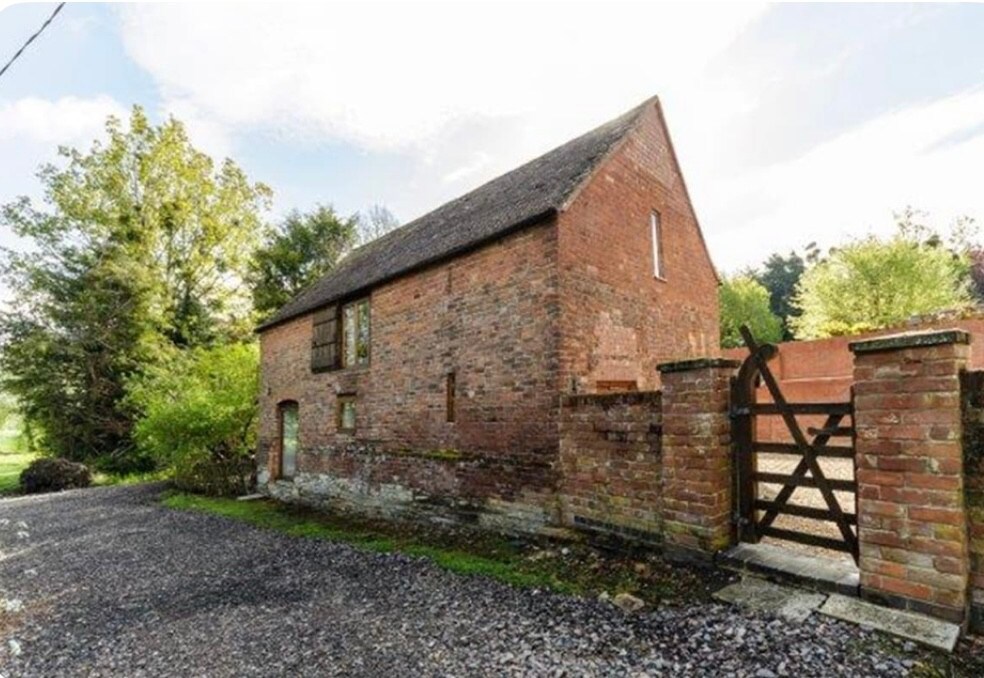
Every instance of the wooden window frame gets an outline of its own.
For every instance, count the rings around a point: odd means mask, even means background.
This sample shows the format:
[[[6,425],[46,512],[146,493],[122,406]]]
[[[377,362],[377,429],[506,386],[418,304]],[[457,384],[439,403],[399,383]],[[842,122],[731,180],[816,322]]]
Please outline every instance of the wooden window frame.
[[[355,433],[357,425],[357,418],[358,414],[357,405],[357,399],[355,394],[339,394],[336,399],[336,429],[338,433],[351,435]],[[346,404],[351,404],[354,409],[353,414],[356,419],[353,423],[352,427],[344,427],[344,408]]]
[[[337,304],[319,310],[314,313],[312,325],[311,368],[312,373],[320,373],[339,369],[341,365],[341,333],[340,329],[341,321],[339,307]]]
[[[367,368],[371,362],[372,325],[371,318],[371,299],[368,295],[345,303],[338,306],[339,360],[341,369]],[[348,359],[345,322],[345,313],[347,309],[360,307],[363,303],[367,306],[366,320],[368,327],[366,334],[366,354],[364,363],[358,362],[358,358],[351,364],[347,364]],[[361,324],[359,311],[355,311],[354,316],[356,324],[355,330],[356,336],[356,352],[358,352],[358,345]]]
[[[652,210],[650,214],[651,248],[652,252],[653,272],[653,276],[658,280],[666,280],[664,249],[662,219],[659,210]]]

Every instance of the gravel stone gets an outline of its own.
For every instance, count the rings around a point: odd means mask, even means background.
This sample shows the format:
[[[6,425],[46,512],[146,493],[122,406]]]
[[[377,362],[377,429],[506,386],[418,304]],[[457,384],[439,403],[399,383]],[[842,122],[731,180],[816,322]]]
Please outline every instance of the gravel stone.
[[[418,557],[363,552],[343,544],[287,536],[214,516],[166,509],[156,503],[159,484],[79,490],[0,501],[0,596],[21,601],[23,610],[0,618],[0,674],[7,676],[333,676],[541,676],[753,676],[798,675],[851,676],[906,676],[908,667],[868,643],[875,635],[833,619],[812,616],[800,625],[714,602],[644,610],[629,616],[608,602],[511,587],[484,578],[454,575]],[[15,521],[30,524],[30,539],[17,539]]]

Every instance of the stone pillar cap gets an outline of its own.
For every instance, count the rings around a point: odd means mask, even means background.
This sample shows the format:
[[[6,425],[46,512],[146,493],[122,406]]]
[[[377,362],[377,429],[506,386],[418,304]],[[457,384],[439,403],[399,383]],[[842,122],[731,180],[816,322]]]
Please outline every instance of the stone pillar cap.
[[[942,345],[957,344],[969,344],[971,337],[969,332],[956,328],[943,330],[935,330],[901,333],[867,339],[849,343],[848,346],[851,351],[858,354]]]
[[[668,373],[713,368],[736,368],[740,366],[740,361],[718,357],[707,357],[703,358],[688,359],[658,364],[656,369],[661,373]]]

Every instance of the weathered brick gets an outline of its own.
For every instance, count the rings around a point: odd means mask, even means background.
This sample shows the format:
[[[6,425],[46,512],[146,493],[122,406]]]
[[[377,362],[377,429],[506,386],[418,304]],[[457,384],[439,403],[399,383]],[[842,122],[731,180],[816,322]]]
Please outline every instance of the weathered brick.
[[[663,473],[664,508],[672,511],[678,508],[676,501],[682,499],[688,511],[684,514],[663,515],[667,521],[672,520],[678,529],[666,532],[666,542],[672,546],[711,553],[729,546],[732,540],[732,490],[730,431],[728,411],[730,378],[735,368],[729,364],[715,367],[700,367],[683,371],[667,371],[663,373],[664,432],[672,427],[691,434],[666,436],[663,441],[663,456],[664,470],[671,469],[673,473]],[[713,431],[716,435],[708,437],[699,433]]]
[[[859,457],[858,484],[861,554],[868,555],[877,548],[878,558],[863,557],[860,564],[862,587],[868,594],[885,594],[942,607],[949,618],[963,617],[969,590],[967,522],[963,493],[963,456],[960,374],[968,354],[965,345],[952,343],[927,346],[906,346],[873,353],[863,352],[855,355],[855,418],[858,428],[856,447]]]
[[[717,281],[657,106],[652,104],[629,133],[556,215],[463,253],[380,284],[367,293],[371,299],[371,343],[369,366],[315,374],[310,371],[312,315],[302,316],[263,331],[258,459],[260,484],[285,495],[320,501],[342,495],[354,507],[386,512],[467,507],[450,511],[452,518],[495,522],[507,514],[512,527],[533,529],[562,522],[563,497],[598,514],[616,506],[628,525],[655,530],[659,507],[660,417],[647,417],[658,405],[610,400],[600,428],[593,404],[574,412],[563,435],[586,454],[561,457],[561,399],[611,389],[653,391],[660,385],[656,363],[718,351]],[[300,426],[297,482],[278,483],[278,402],[299,402]],[[660,212],[665,278],[654,279],[650,222],[652,212]],[[337,395],[350,394],[356,398],[356,430],[351,434],[337,430]],[[728,434],[725,426],[702,423],[690,432],[710,447]],[[456,374],[455,422],[447,421],[445,386],[448,373]]]

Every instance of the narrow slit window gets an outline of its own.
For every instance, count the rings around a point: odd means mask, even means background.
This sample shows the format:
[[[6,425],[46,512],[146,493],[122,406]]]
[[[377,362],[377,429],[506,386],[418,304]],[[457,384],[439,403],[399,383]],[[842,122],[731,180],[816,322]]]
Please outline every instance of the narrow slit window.
[[[355,396],[349,395],[338,396],[337,413],[337,428],[340,433],[354,433],[356,428],[356,401]]]
[[[447,422],[455,422],[456,412],[455,414],[456,379],[456,375],[453,371],[447,374],[446,381],[446,418]]]
[[[665,277],[663,254],[661,221],[659,212],[653,211],[651,214],[651,234],[654,277],[661,279]]]

